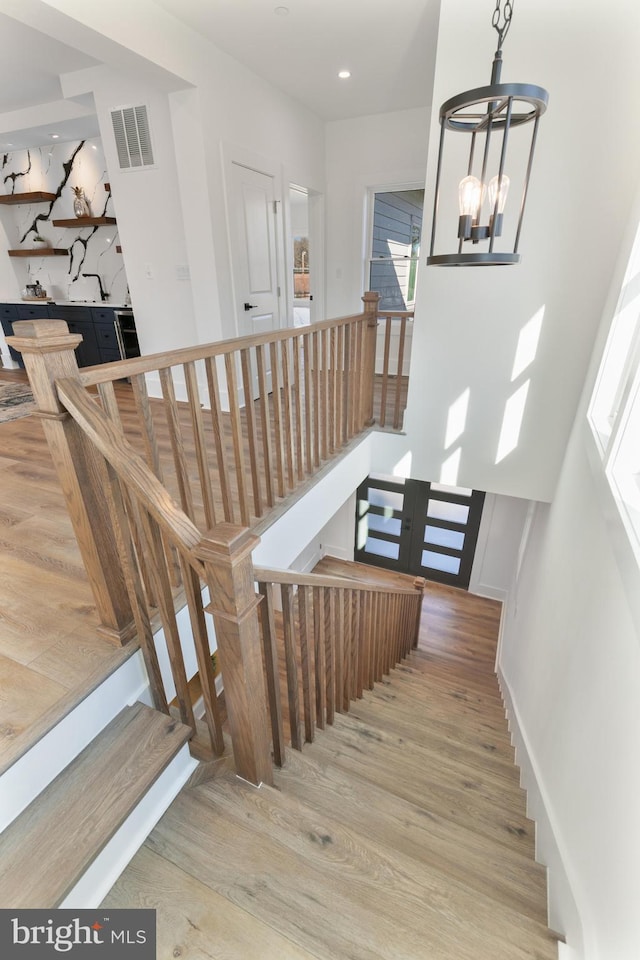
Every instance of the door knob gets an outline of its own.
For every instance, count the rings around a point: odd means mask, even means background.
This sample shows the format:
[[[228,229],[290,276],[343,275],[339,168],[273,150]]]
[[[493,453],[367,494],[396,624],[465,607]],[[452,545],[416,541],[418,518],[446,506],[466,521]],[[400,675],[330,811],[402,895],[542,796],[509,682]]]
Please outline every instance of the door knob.
[[[247,311],[257,307],[259,305],[254,305],[247,302],[245,302],[244,305],[244,310]]]

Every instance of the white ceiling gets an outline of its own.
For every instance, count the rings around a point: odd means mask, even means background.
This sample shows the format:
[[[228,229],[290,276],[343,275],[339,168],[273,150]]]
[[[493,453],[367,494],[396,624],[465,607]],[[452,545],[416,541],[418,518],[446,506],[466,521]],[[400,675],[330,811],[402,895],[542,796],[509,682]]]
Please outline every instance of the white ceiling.
[[[97,135],[97,123],[89,105],[71,104],[61,105],[62,95],[59,74],[93,66],[98,62],[81,52],[5,15],[0,12],[0,150],[51,143],[51,133],[57,133],[61,139],[74,139]]]
[[[424,105],[429,91],[430,52],[435,46],[430,31],[436,0],[402,0],[398,5],[385,0],[154,0],[161,7],[283,91],[293,96],[322,118],[332,120]],[[96,136],[99,131],[89,103],[63,102],[59,76],[97,64],[95,59],[0,12],[0,151],[51,143],[51,133],[58,133],[61,141]],[[353,73],[349,80],[338,80],[337,72],[347,68]],[[288,10],[287,15],[277,15],[276,8]]]
[[[430,55],[435,39],[429,36],[436,0],[295,0],[154,0],[159,5],[277,87],[296,98],[324,119],[333,120],[424,105],[429,87]],[[353,73],[349,80],[339,81],[337,73],[347,68]],[[287,15],[278,15],[275,10],[288,10]]]

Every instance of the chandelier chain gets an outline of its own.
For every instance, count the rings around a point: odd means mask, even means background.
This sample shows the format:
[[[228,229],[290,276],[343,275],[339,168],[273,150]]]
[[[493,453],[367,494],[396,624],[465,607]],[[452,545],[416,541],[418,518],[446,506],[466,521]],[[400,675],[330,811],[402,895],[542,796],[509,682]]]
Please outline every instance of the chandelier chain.
[[[496,4],[492,19],[492,25],[498,34],[499,39],[498,46],[498,50],[501,50],[505,38],[508,32],[511,22],[514,4],[515,0],[496,0]]]

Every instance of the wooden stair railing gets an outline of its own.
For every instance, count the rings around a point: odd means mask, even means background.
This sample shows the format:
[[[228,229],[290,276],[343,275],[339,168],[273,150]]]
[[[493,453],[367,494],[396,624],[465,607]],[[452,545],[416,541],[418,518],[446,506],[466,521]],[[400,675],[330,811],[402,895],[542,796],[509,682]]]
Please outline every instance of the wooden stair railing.
[[[244,528],[222,523],[203,534],[183,512],[114,423],[75,378],[57,381],[58,397],[95,452],[96,482],[100,485],[118,552],[118,564],[122,571],[156,709],[170,713],[154,635],[162,626],[181,720],[193,730],[192,752],[202,760],[223,752],[224,746],[205,612],[212,613],[225,690],[225,699],[236,768],[241,777],[253,783],[273,782],[264,683],[257,617],[258,600],[253,583],[251,551],[260,540]],[[186,603],[203,696],[206,743],[200,737],[191,702],[184,653],[185,632],[175,611]],[[180,570],[180,587],[176,587],[175,569]],[[208,587],[208,606],[202,592]]]
[[[377,408],[374,398],[378,294],[364,295],[364,313],[335,320],[79,370],[74,352],[81,339],[59,320],[17,321],[10,344],[21,351],[93,593],[103,635],[122,644],[137,635],[145,657],[156,707],[168,711],[153,635],[163,627],[181,721],[194,730],[194,750],[198,750],[176,610],[187,606],[203,688],[209,754],[221,751],[222,741],[204,610],[213,613],[237,770],[248,781],[272,780],[258,626],[257,602],[253,589],[251,550],[258,541],[246,528],[310,477],[374,422]],[[330,695],[336,681],[318,681],[319,690],[329,692],[329,707],[317,722],[325,722],[347,697],[341,680],[352,668],[331,660],[330,669],[340,670],[338,705]],[[373,623],[385,604],[370,590],[355,601],[359,620]],[[377,676],[389,655],[376,652],[381,641],[371,639],[371,668]],[[150,399],[146,378],[157,378],[162,397]],[[341,593],[319,594],[332,610]],[[201,584],[209,586],[211,607],[203,607]],[[369,682],[367,670],[355,684]],[[326,622],[313,614],[320,631]],[[124,377],[132,386],[117,386]]]
[[[417,642],[424,583],[422,578],[406,577],[407,586],[364,582],[344,578],[255,567],[254,573],[264,602],[260,612],[272,739],[275,763],[281,767],[285,759],[284,709],[287,713],[291,747],[300,750],[304,741],[313,742],[316,729],[333,723],[335,713],[349,712],[351,701],[358,699],[407,655]],[[281,645],[276,628],[277,611],[282,610]],[[285,693],[286,706],[283,710],[281,688]],[[274,599],[274,588],[280,593]]]
[[[102,407],[146,460],[149,467],[197,527],[206,530],[221,522],[250,526],[297,489],[374,422],[375,362],[378,294],[364,294],[364,313],[309,325],[117,362],[78,370],[74,352],[81,338],[70,334],[64,320],[17,321],[10,345],[21,352],[48,440],[96,602],[104,635],[125,643],[135,629],[125,586],[115,561],[117,551],[92,460],[94,453],[75,424],[68,417],[56,391],[56,380],[73,377],[90,391],[97,390]],[[162,395],[157,399],[150,396],[149,383]]]

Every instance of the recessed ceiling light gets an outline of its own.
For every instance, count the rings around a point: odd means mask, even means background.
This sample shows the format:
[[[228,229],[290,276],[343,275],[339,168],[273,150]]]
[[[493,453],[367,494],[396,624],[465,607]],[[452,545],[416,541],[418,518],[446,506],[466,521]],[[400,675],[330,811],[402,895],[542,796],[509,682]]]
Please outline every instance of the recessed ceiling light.
[[[351,72],[348,70],[344,69],[339,71],[338,76],[341,79],[349,79],[351,76]]]
[[[50,135],[52,139],[58,139],[59,137],[59,135],[57,134],[52,134]]]
[[[276,16],[284,17],[288,15],[290,11],[288,7],[284,6],[278,6],[273,10]]]

